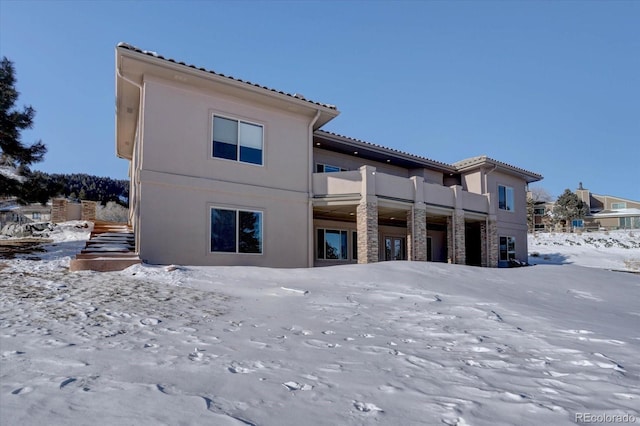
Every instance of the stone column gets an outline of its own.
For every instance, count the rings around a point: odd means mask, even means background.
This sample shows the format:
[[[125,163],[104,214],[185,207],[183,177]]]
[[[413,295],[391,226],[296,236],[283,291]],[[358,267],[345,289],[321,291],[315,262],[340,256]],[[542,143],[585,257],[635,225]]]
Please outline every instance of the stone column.
[[[459,264],[466,264],[466,256],[465,233],[465,226],[464,211],[457,209],[454,212],[453,224],[454,230],[454,263]]]
[[[378,252],[379,248],[378,235],[378,207],[377,198],[373,196],[364,196],[357,207],[357,239],[358,263],[373,263],[379,261]]]
[[[415,261],[427,261],[427,239],[426,216],[426,211],[424,203],[415,203],[413,209],[407,212],[407,229],[408,259]]]
[[[67,219],[67,199],[57,198],[52,200],[51,216],[51,222],[56,223],[65,222]]]
[[[487,266],[492,267],[498,267],[499,253],[499,245],[497,227],[497,221],[495,215],[490,215],[489,218],[487,228],[488,262]]]
[[[92,201],[81,200],[81,220],[92,221],[96,221],[96,212],[97,202]]]

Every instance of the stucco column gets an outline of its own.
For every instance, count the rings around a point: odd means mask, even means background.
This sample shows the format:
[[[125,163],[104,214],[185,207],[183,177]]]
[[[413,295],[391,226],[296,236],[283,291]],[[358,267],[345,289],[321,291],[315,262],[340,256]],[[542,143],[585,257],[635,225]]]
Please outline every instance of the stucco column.
[[[378,261],[378,252],[379,248],[378,235],[378,208],[377,197],[373,196],[364,196],[357,207],[357,239],[358,263],[373,263]]]
[[[409,260],[418,261],[427,261],[427,239],[426,216],[426,209],[424,203],[415,203],[413,209],[407,212],[407,242],[408,246]]]

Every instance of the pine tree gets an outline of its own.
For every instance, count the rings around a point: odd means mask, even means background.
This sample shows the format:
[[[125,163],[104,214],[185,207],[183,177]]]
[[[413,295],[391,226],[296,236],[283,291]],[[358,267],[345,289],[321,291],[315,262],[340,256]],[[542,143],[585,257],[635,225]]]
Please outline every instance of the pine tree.
[[[32,127],[35,110],[30,106],[26,106],[21,110],[15,108],[15,104],[18,98],[19,94],[15,87],[14,65],[4,56],[0,62],[0,164],[5,170],[10,169],[15,170],[21,178],[15,178],[0,172],[0,196],[17,196],[19,201],[23,203],[42,200],[41,191],[36,189],[41,187],[42,183],[39,176],[32,174],[29,167],[32,163],[41,161],[46,153],[46,146],[40,141],[28,146],[21,142],[20,133],[24,130]]]
[[[583,219],[587,212],[587,206],[583,201],[579,199],[577,195],[567,188],[563,194],[559,196],[553,209],[553,215],[555,223],[560,222],[564,227],[571,223],[572,220],[577,219]]]

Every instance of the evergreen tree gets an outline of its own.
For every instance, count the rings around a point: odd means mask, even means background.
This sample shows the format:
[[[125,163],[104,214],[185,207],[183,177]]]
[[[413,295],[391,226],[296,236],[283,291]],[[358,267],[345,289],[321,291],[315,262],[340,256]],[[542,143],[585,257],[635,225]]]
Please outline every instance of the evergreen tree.
[[[563,194],[559,196],[553,209],[553,215],[555,223],[560,222],[564,227],[571,223],[574,219],[583,219],[587,212],[587,206],[583,201],[579,199],[577,195],[567,188]]]
[[[4,56],[0,62],[0,165],[5,169],[14,169],[21,178],[17,179],[0,172],[0,196],[17,196],[20,202],[24,203],[42,200],[41,188],[43,183],[40,176],[34,175],[29,168],[32,163],[41,161],[46,151],[45,145],[40,141],[30,145],[26,145],[21,141],[20,134],[23,130],[32,128],[35,111],[31,106],[26,106],[21,110],[14,108],[19,95],[15,87],[15,80],[13,63]]]

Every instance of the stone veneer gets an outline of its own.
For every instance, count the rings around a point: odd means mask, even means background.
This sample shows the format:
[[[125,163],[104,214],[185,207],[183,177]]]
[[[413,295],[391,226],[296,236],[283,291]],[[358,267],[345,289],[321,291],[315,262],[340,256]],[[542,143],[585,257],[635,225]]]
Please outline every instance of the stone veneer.
[[[487,233],[486,237],[489,245],[488,262],[487,266],[492,267],[498,267],[499,253],[499,247],[497,227],[497,223],[495,219],[490,217],[488,221]]]
[[[82,200],[81,203],[82,205],[81,220],[94,221],[96,220],[96,211],[97,203],[94,201],[90,201]]]
[[[426,210],[423,205],[415,205],[413,209],[407,212],[407,239],[408,259],[415,261],[427,261],[427,238],[426,215]]]
[[[65,222],[67,219],[67,200],[61,198],[52,200],[51,215],[51,222],[56,223]]]
[[[456,209],[454,213],[453,228],[454,226],[454,263],[463,265],[466,264],[466,255],[465,232],[465,223],[464,212],[460,209]]]
[[[378,251],[378,209],[377,198],[373,197],[364,197],[357,207],[357,240],[358,263],[372,263],[377,262],[379,258]]]

